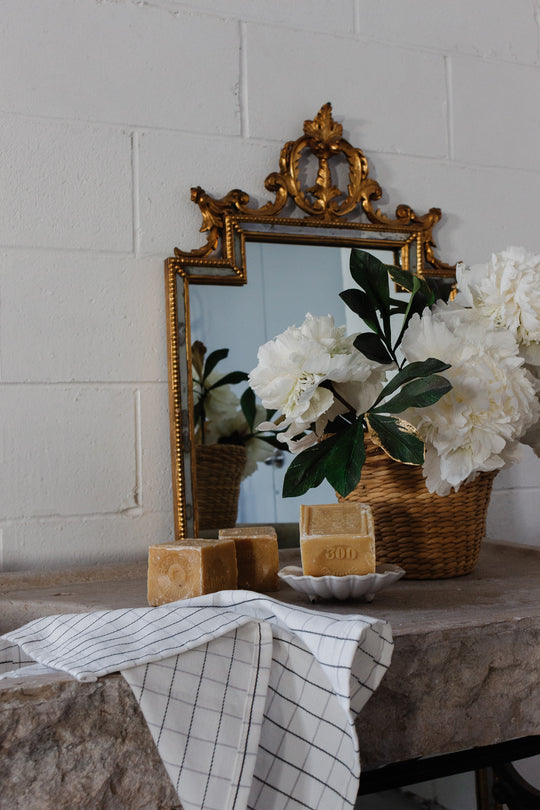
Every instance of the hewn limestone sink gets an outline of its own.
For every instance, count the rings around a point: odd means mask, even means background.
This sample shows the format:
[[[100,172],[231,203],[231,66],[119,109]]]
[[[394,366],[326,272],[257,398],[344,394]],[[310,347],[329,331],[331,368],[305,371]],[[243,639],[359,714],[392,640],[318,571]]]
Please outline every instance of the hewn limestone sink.
[[[458,579],[431,581],[400,580],[369,603],[324,603],[321,610],[364,613],[391,621],[396,647],[392,662],[383,682],[360,715],[357,726],[364,766],[377,766],[402,759],[491,744],[507,739],[540,733],[540,550],[530,547],[485,542],[476,571]],[[121,675],[106,676],[93,683],[80,683],[59,673],[45,677],[0,681],[0,810],[170,810],[179,805],[133,695]],[[146,605],[146,562],[51,573],[17,573],[0,575],[0,627],[3,632],[42,615],[142,606]],[[308,604],[307,598],[284,585],[277,596],[285,601]],[[280,551],[283,566],[300,561],[297,548]]]
[[[0,635],[36,618],[48,615],[74,613],[111,608],[133,607],[145,605],[146,562],[141,562],[45,572],[17,572],[0,574]]]

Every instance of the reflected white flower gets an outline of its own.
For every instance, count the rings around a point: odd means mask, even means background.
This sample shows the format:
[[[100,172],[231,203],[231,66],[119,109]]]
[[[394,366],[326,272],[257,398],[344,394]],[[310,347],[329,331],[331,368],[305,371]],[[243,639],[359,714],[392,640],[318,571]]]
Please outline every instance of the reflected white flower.
[[[472,310],[439,301],[431,311],[427,308],[421,316],[413,315],[403,338],[402,350],[409,361],[420,361],[432,355],[452,365],[444,373],[454,388],[430,408],[408,410],[401,415],[416,427],[426,442],[424,473],[428,490],[446,495],[479,472],[498,469],[517,460],[520,439],[538,420],[540,412],[533,379],[524,367],[515,339],[507,330],[490,326]]]
[[[252,436],[249,426],[241,409],[208,422],[206,426],[206,444],[218,443],[221,438],[234,439],[234,443],[245,447],[246,453],[246,464],[242,476],[242,481],[257,470],[257,464],[264,461],[272,455],[273,449],[271,445],[256,435]],[[257,404],[254,425],[257,430],[257,424],[266,416],[266,410]]]
[[[510,247],[498,254],[492,254],[491,259],[488,263],[467,267],[463,264],[458,264],[456,272],[459,292],[455,301],[465,306],[473,306],[477,312],[497,326],[502,326],[509,330],[522,348],[522,354],[529,363],[540,364],[540,255],[536,255],[521,247]]]
[[[239,407],[240,401],[238,397],[229,385],[223,385],[211,390],[207,390],[224,376],[214,371],[207,376],[204,385],[206,391],[204,403],[206,418],[211,421],[219,421],[225,418],[235,411]],[[199,401],[201,393],[201,383],[194,372],[194,397],[195,405]]]
[[[258,366],[249,374],[249,382],[265,408],[278,410],[284,418],[278,426],[285,431],[279,437],[295,452],[299,452],[322,435],[329,420],[348,409],[347,402],[360,414],[372,404],[385,382],[385,372],[389,367],[369,360],[353,346],[354,336],[347,336],[345,326],[336,327],[332,316],[312,316],[309,312],[300,327],[292,326],[258,349]],[[315,426],[315,435],[294,442],[294,438]],[[332,382],[335,393],[322,385],[327,381]]]

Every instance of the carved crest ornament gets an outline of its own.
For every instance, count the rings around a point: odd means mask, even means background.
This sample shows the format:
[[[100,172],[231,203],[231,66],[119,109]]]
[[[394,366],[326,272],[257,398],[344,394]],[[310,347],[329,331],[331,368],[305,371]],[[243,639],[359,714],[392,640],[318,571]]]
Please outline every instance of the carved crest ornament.
[[[279,161],[279,170],[268,175],[264,184],[266,190],[275,194],[275,199],[259,207],[250,207],[250,195],[239,189],[233,189],[217,200],[200,187],[191,188],[191,200],[200,207],[202,218],[201,232],[207,233],[206,243],[201,247],[187,252],[174,248],[175,269],[182,275],[191,275],[187,267],[230,268],[236,277],[231,283],[245,283],[245,255],[235,255],[234,236],[241,233],[244,221],[280,229],[278,225],[344,229],[359,227],[367,234],[371,229],[414,234],[419,241],[415,273],[453,277],[456,267],[444,263],[435,256],[432,229],[441,218],[441,210],[434,207],[420,217],[410,206],[403,204],[397,206],[394,219],[374,207],[374,203],[382,197],[383,192],[378,182],[369,176],[368,160],[360,149],[353,147],[343,136],[343,126],[333,119],[331,103],[326,103],[313,120],[305,120],[302,137],[284,144]],[[318,167],[315,182],[307,188],[302,187],[302,163],[311,155],[317,159]],[[347,189],[340,189],[334,182],[332,164],[347,163]],[[288,207],[304,213],[304,218],[282,216]],[[192,278],[192,283],[206,283],[206,278],[198,272],[198,278]],[[352,219],[363,215],[368,219],[363,225]]]
[[[167,305],[170,419],[175,527],[176,539],[197,533],[197,510],[196,473],[191,450],[194,436],[189,299],[189,285],[194,284],[242,285],[247,282],[245,242],[252,241],[386,249],[393,252],[395,262],[417,274],[455,279],[455,267],[436,258],[432,230],[441,218],[441,209],[433,208],[419,216],[409,205],[399,204],[392,218],[373,205],[384,195],[379,183],[369,176],[368,162],[362,151],[343,138],[343,126],[333,119],[331,103],[325,103],[313,120],[305,120],[301,137],[284,145],[279,158],[279,169],[266,177],[263,187],[275,197],[259,207],[250,203],[250,195],[236,187],[220,198],[213,197],[200,187],[191,188],[191,199],[199,207],[202,217],[201,232],[207,235],[204,245],[187,252],[177,248],[165,264]]]

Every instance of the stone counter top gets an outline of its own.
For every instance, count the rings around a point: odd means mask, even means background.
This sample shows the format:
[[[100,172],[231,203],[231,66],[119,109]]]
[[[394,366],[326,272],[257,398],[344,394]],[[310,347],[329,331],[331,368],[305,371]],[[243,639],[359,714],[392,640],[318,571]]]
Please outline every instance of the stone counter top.
[[[400,580],[389,589],[378,593],[372,603],[322,603],[320,609],[342,613],[362,613],[387,619],[392,625],[395,643],[393,661],[381,685],[359,717],[357,724],[364,767],[495,743],[507,739],[540,733],[540,549],[494,542],[484,542],[476,571],[462,578],[427,581]],[[89,803],[78,807],[138,810],[175,807],[173,792],[130,690],[119,675],[109,676],[93,684],[81,684],[63,675],[3,682],[0,689],[0,735],[4,772],[0,779],[0,809],[47,810],[73,806],[65,797],[67,783],[85,784]],[[19,573],[0,575],[0,618],[2,632],[41,615],[146,605],[146,564],[125,565],[52,574]],[[14,777],[20,789],[19,768],[25,762],[31,762],[32,785],[20,800],[10,788]],[[273,596],[291,603],[309,604],[307,598],[284,585]],[[51,778],[51,767],[58,776],[58,790],[49,789],[50,804],[44,804],[44,792],[38,786]],[[298,562],[298,549],[281,550],[283,565]]]
[[[494,623],[505,620],[511,621],[540,615],[540,595],[536,593],[540,580],[540,548],[485,540],[477,569],[465,577],[437,580],[400,580],[389,589],[377,594],[374,601],[320,603],[320,609],[340,613],[365,613],[388,620],[392,626],[394,637]],[[46,615],[146,606],[146,562],[139,562],[51,572],[19,572],[0,574],[0,634],[31,620]],[[291,604],[310,604],[307,596],[297,593],[282,581],[280,591],[270,595]],[[300,549],[284,549],[280,551],[281,565],[300,565]]]

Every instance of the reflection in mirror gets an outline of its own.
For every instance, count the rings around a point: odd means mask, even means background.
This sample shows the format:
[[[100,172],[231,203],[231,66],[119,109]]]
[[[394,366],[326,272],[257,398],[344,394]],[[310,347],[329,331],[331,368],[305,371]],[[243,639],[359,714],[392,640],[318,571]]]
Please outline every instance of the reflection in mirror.
[[[343,126],[333,119],[331,104],[325,103],[313,120],[305,120],[301,137],[285,143],[281,151],[278,170],[265,177],[264,185],[271,198],[258,207],[239,186],[215,198],[199,187],[191,188],[192,201],[200,207],[205,244],[188,251],[177,247],[165,263],[172,471],[176,537],[180,539],[198,532],[198,488],[200,481],[195,450],[195,425],[191,378],[191,342],[200,338],[210,350],[229,348],[230,358],[220,364],[220,371],[250,371],[256,364],[258,347],[294,324],[300,324],[309,310],[314,314],[333,314],[338,326],[345,323],[350,334],[357,330],[347,317],[338,293],[352,285],[342,267],[347,265],[351,246],[372,251],[386,264],[400,264],[404,270],[453,283],[456,267],[444,263],[435,255],[432,231],[443,215],[437,207],[420,216],[407,204],[399,204],[392,215],[377,207],[384,191],[369,174],[368,162],[362,151],[343,138]],[[297,522],[298,503],[280,496],[285,468],[262,467],[244,484],[238,519],[244,522]],[[318,488],[317,501],[333,497]]]
[[[240,288],[213,286],[190,288],[191,340],[201,340],[209,350],[228,347],[230,356],[220,364],[221,373],[236,370],[250,371],[256,366],[258,347],[291,326],[300,325],[308,311],[315,315],[332,315],[337,326],[345,325],[349,334],[359,331],[354,313],[345,306],[339,295],[342,290],[355,286],[349,271],[350,249],[338,247],[250,242],[246,246],[247,284]],[[297,522],[300,503],[332,502],[336,495],[326,480],[317,490],[312,490],[300,498],[281,498],[283,478],[291,457],[284,445],[282,463],[258,463],[256,471],[242,482],[239,504],[238,523],[256,523]],[[393,265],[395,258],[392,250],[369,250],[382,261]],[[239,396],[247,384],[243,383],[235,387]],[[272,448],[268,446],[268,462],[277,460],[271,458]]]

